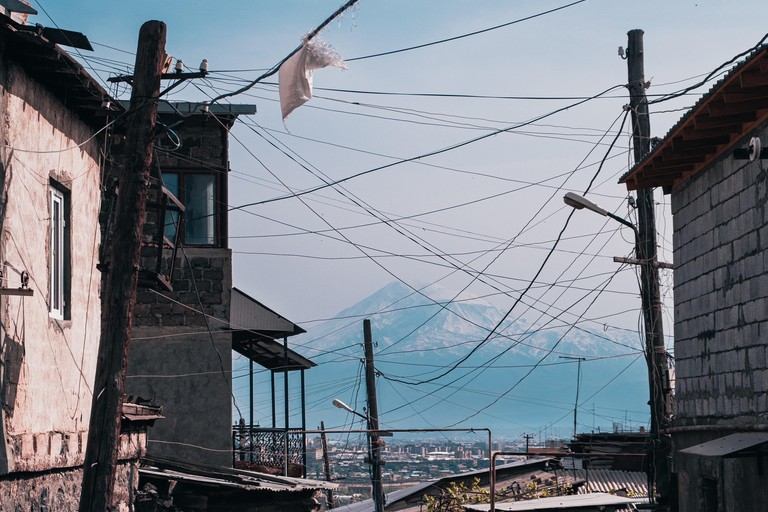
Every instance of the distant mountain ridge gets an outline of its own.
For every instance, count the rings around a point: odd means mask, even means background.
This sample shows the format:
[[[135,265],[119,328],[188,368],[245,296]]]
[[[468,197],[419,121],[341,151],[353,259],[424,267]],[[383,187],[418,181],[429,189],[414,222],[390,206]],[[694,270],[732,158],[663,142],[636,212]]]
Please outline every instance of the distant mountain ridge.
[[[481,343],[506,313],[482,298],[465,299],[442,306],[452,298],[449,291],[429,290],[428,297],[439,297],[438,304],[395,281],[290,342],[320,365],[307,373],[308,390],[319,388],[330,379],[356,381],[360,374],[360,359],[362,355],[362,318],[371,319],[377,369],[381,374],[379,380],[380,412],[393,411],[388,420],[421,425],[445,425],[452,424],[487,406],[506,391],[508,395],[476,418],[505,431],[519,430],[523,427],[539,428],[564,416],[571,418],[560,422],[558,426],[572,429],[572,414],[577,370],[575,362],[560,357],[584,357],[580,395],[584,431],[594,423],[604,429],[625,418],[636,424],[646,422],[648,393],[645,361],[638,354],[640,343],[637,333],[611,329],[608,333],[590,329],[542,328],[523,319],[506,319],[487,343]],[[474,349],[474,353],[454,370],[432,383],[413,384],[439,377]],[[594,392],[595,416],[591,416],[592,401],[584,403]]]

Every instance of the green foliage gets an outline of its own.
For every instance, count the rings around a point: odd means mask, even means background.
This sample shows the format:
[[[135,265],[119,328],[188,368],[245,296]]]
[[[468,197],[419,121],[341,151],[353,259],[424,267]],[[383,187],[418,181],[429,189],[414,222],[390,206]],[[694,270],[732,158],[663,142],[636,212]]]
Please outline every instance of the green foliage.
[[[471,486],[467,487],[466,483],[457,484],[453,482],[437,496],[424,495],[427,505],[427,512],[463,512],[463,504],[480,503],[486,503],[490,501],[489,491],[481,487],[479,478],[475,478]]]

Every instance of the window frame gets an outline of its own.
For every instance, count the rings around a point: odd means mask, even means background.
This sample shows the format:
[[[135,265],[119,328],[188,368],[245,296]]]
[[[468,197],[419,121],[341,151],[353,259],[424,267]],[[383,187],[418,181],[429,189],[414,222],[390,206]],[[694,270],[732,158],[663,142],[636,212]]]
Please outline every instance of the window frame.
[[[173,174],[177,176],[177,191],[176,197],[187,209],[183,224],[178,226],[180,243],[187,247],[210,247],[227,248],[227,228],[226,201],[221,198],[226,198],[226,180],[222,176],[223,172],[212,169],[167,168],[162,170],[163,176]],[[186,238],[186,225],[189,220],[189,207],[186,196],[187,182],[187,176],[204,176],[202,175],[213,176],[213,194],[214,228],[213,244],[189,243]],[[172,240],[172,233],[164,232],[165,236]],[[165,187],[174,192],[166,183]],[[170,211],[165,215],[171,215]]]
[[[49,317],[59,320],[67,320],[71,318],[71,291],[70,287],[71,283],[70,211],[70,195],[68,190],[52,180],[48,189],[48,203],[50,215],[48,234],[49,284]]]

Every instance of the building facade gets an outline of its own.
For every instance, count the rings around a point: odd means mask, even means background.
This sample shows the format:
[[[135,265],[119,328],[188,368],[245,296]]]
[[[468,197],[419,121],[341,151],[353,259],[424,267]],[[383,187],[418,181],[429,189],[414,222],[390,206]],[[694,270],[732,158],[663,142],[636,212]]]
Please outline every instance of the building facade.
[[[22,18],[0,14],[0,228],[0,400],[0,510],[7,505],[15,510],[76,510],[79,499],[101,325],[100,274],[96,269],[100,241],[98,216],[102,167],[100,131],[108,124],[108,118],[96,115],[106,93],[67,53]],[[141,453],[145,434],[139,430],[123,435],[116,493],[125,504],[136,480],[131,471]]]

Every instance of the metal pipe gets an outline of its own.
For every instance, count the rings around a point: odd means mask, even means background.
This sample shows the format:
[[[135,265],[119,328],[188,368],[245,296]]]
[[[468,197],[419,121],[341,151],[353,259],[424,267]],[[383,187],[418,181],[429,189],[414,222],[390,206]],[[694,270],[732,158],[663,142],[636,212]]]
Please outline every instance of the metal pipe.
[[[289,382],[288,359],[288,336],[284,337],[283,355],[284,363],[283,367],[284,379],[284,411],[285,417],[284,450],[284,473],[287,477],[289,473],[288,453],[289,441]]]

